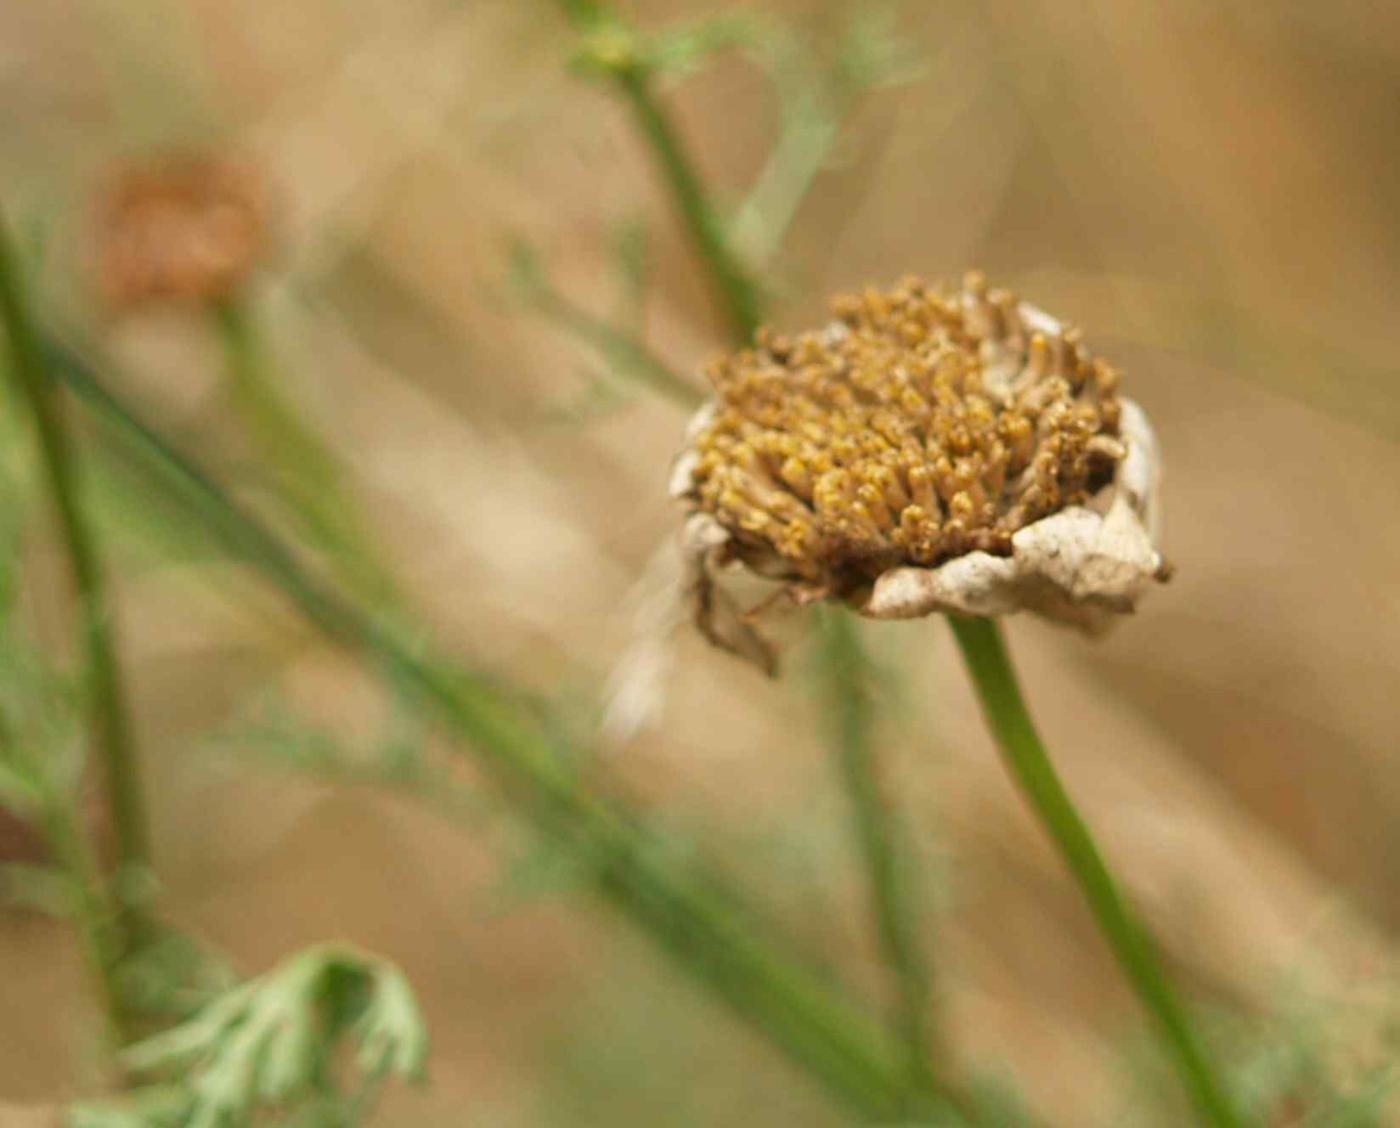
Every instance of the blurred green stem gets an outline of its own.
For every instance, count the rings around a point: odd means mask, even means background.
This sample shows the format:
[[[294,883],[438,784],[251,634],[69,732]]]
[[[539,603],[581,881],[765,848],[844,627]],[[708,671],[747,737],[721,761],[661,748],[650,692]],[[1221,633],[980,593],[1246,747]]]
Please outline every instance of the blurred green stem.
[[[213,309],[225,354],[232,402],[244,428],[271,473],[276,492],[312,542],[322,548],[342,579],[361,597],[388,608],[398,601],[393,583],[378,562],[371,538],[364,533],[348,495],[339,459],[302,419],[279,385],[257,329],[255,311],[245,299],[232,299]]]
[[[760,326],[761,302],[758,285],[735,255],[718,215],[705,194],[691,158],[673,124],[658,103],[647,68],[636,64],[618,70],[617,83],[633,110],[638,127],[646,139],[698,255],[710,275],[735,336],[747,342]]]
[[[120,972],[124,959],[119,897],[113,896],[103,879],[100,865],[79,818],[80,805],[46,779],[44,788],[42,818],[44,838],[55,864],[66,878],[72,890],[74,918],[83,959],[99,1001],[108,1049],[113,1052],[126,1044],[134,1037],[120,985]]]
[[[714,293],[735,336],[746,343],[760,326],[762,297],[757,281],[739,259],[720,218],[713,207],[682,136],[658,101],[651,62],[647,60],[641,34],[618,16],[609,5],[586,0],[558,0],[567,18],[586,37],[594,37],[590,62],[607,74],[631,109],[636,124],[671,197],[685,231],[712,284]]]
[[[511,699],[478,675],[427,657],[376,618],[315,580],[280,539],[244,511],[213,481],[108,392],[73,354],[52,346],[53,369],[77,396],[129,440],[165,486],[227,548],[275,583],[326,636],[387,668],[431,705],[455,737],[471,746],[525,818],[565,849],[592,861],[601,893],[673,957],[680,968],[700,981],[864,1119],[890,1119],[905,1106],[906,1072],[882,1031],[837,996],[819,978],[784,958],[721,882],[678,861],[620,805],[580,789],[575,773],[560,759],[550,738]]]
[[[1220,1128],[1237,1128],[1240,1123],[1221,1083],[1165,973],[1149,935],[1128,906],[1093,839],[1058,776],[1029,715],[998,625],[992,619],[947,617],[978,694],[981,706],[1007,767],[1079,885],[1101,931],[1142,1002],[1152,1016],[1203,1123]]]
[[[106,798],[111,811],[117,858],[112,888],[114,942],[103,945],[104,981],[109,984],[119,962],[130,952],[144,931],[144,889],[150,868],[148,832],[136,753],[115,642],[112,610],[94,540],[81,509],[78,484],[62,412],[62,403],[46,373],[24,297],[19,264],[4,222],[0,217],[0,318],[5,326],[12,375],[17,391],[33,415],[43,471],[53,503],[77,599],[85,661],[85,682],[92,715],[93,742],[102,765]],[[118,1032],[125,1028],[119,999],[113,994],[108,1000]]]
[[[120,938],[115,932],[118,916],[112,895],[104,881],[98,861],[78,817],[79,806],[69,788],[56,785],[53,763],[29,763],[30,774],[37,782],[37,816],[51,861],[66,881],[72,901],[67,905],[74,921],[82,957],[101,1008],[105,1050],[112,1055],[129,1039],[117,973],[122,960]],[[26,748],[20,745],[5,716],[0,715],[0,740],[11,757],[29,759]]]
[[[780,137],[777,147],[737,212],[732,225],[733,244],[753,263],[768,263],[775,256],[812,186],[829,161],[840,132],[840,118],[811,115],[808,119],[796,123]]]
[[[837,611],[828,616],[819,642],[830,681],[842,778],[853,811],[881,944],[900,993],[900,1024],[906,1061],[901,1107],[905,1113],[924,1111],[937,1102],[928,1014],[931,999],[928,979],[898,870],[893,819],[880,790],[869,717],[870,705],[864,680],[870,664],[854,626]],[[761,289],[733,251],[677,128],[655,98],[648,68],[637,47],[623,38],[621,48],[599,54],[633,108],[641,132],[666,180],[677,212],[717,293],[724,297],[732,342],[740,348],[750,344],[763,314]],[[782,222],[789,220],[828,152],[831,138],[811,137],[812,146],[793,151],[805,164],[769,190],[777,199],[764,198],[763,206],[790,210]],[[575,22],[586,27],[604,19],[597,9],[575,15]]]
[[[869,882],[868,894],[885,958],[897,981],[899,1025],[907,1049],[912,1112],[936,1090],[933,1068],[934,1035],[930,1027],[931,985],[906,872],[900,863],[908,845],[884,787],[872,729],[874,725],[871,664],[862,646],[855,617],[840,606],[819,610],[819,638],[823,696],[829,700],[834,751],[848,799]]]

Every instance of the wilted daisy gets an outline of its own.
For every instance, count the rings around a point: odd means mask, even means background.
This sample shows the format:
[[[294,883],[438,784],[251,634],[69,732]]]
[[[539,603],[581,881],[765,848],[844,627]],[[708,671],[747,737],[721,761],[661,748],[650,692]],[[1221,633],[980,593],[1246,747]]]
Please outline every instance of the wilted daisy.
[[[264,247],[268,208],[263,186],[247,166],[210,155],[175,155],[129,165],[121,169],[99,200],[95,237],[99,284],[111,308],[123,309],[154,301],[217,302],[233,297],[251,273]]]
[[[742,612],[721,581],[736,570],[779,582],[776,592],[799,603],[836,598],[873,618],[911,618],[942,611],[983,617],[1029,610],[1095,633],[1134,607],[1152,581],[1166,578],[1166,566],[1155,545],[1158,459],[1155,441],[1143,411],[1119,392],[1119,372],[1085,347],[1081,334],[972,273],[959,288],[937,289],[911,277],[890,290],[836,298],[827,327],[791,337],[761,330],[754,347],[719,359],[708,371],[715,397],[693,418],[671,485],[690,513],[682,538],[697,623],[711,640],[769,666],[772,655],[750,625],[758,609]]]

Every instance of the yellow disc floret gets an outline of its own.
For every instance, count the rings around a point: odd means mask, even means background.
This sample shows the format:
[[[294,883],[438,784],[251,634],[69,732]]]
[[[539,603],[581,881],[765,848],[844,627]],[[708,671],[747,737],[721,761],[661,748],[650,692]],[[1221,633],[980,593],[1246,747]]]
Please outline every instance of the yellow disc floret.
[[[1006,291],[988,291],[982,276],[970,274],[959,291],[938,291],[911,277],[887,292],[871,289],[833,301],[834,323],[791,338],[760,330],[754,348],[720,359],[708,371],[717,393],[716,409],[697,439],[693,495],[744,547],[771,551],[792,574],[842,591],[900,564],[930,566],[970,550],[1009,555],[1016,530],[1069,505],[1080,504],[1110,479],[1123,446],[1115,439],[1119,415],[1117,370],[1088,354],[1077,331],[1039,322]]]

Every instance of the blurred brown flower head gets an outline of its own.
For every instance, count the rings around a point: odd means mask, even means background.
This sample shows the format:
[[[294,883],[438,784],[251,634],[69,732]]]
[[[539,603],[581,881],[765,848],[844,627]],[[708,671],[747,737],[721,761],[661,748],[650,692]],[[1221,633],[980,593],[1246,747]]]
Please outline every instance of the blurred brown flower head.
[[[215,303],[230,298],[249,278],[266,241],[267,201],[264,186],[248,166],[215,156],[186,154],[126,165],[118,172],[99,200],[96,231],[97,271],[102,292],[112,309],[122,310],[153,302]]]
[[[1133,606],[1165,566],[1153,543],[1158,469],[1155,440],[1142,410],[1119,394],[1119,372],[1087,350],[1080,334],[972,273],[959,288],[937,289],[911,277],[890,290],[836,298],[828,327],[789,338],[761,330],[754,348],[721,359],[708,371],[716,396],[695,416],[671,486],[690,512],[683,539],[698,624],[712,640],[770,666],[771,655],[718,581],[735,569],[779,581],[796,602],[836,598],[875,618],[908,618],[941,611],[990,616],[1026,609],[1096,632]]]

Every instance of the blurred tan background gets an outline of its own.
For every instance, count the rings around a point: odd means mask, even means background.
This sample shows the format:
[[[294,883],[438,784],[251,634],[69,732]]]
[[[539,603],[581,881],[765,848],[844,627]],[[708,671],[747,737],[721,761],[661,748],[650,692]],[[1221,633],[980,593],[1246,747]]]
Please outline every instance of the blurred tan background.
[[[1400,925],[1400,518],[1393,501],[1400,472],[1400,148],[1400,19],[1377,4],[1136,0],[1084,4],[951,2],[906,5],[900,27],[925,64],[921,78],[864,100],[778,256],[780,326],[811,324],[831,291],[914,272],[954,277],[973,264],[1086,330],[1156,420],[1167,459],[1167,548],[1178,577],[1101,645],[1018,620],[1009,630],[1032,704],[1075,792],[1157,928],[1179,975],[1206,1001],[1279,1030],[1306,1024],[1340,1075],[1394,1052],[1394,932]],[[502,296],[509,238],[528,235],[563,291],[600,313],[610,302],[609,225],[645,217],[655,238],[647,337],[680,370],[692,370],[723,344],[704,289],[626,118],[604,91],[565,72],[569,38],[552,4],[534,0],[241,0],[14,0],[0,8],[0,173],[9,209],[52,239],[44,282],[55,303],[84,318],[94,303],[80,276],[87,199],[113,160],[157,145],[218,143],[255,157],[277,188],[279,246],[258,302],[288,392],[346,459],[369,524],[442,642],[543,690],[594,693],[628,637],[629,594],[675,521],[663,487],[683,415],[647,396],[579,421],[558,418],[597,367],[554,327]],[[377,725],[377,696],[250,577],[184,557],[113,520],[122,619],[157,818],[157,859],[177,917],[256,971],[300,944],[344,936],[402,962],[423,994],[435,1040],[431,1088],[392,1097],[380,1120],[389,1125],[839,1124],[802,1079],[649,954],[643,941],[566,889],[523,894],[509,876],[531,849],[490,819],[467,833],[418,804],[266,768],[210,740],[271,687],[352,737]],[[883,738],[921,840],[937,962],[961,1060],[1006,1071],[1054,1124],[1154,1123],[1131,1076],[1141,1021],[1067,880],[1004,779],[940,622],[869,632],[895,676]],[[860,988],[881,989],[844,823],[799,661],[771,684],[683,636],[660,724],[607,755],[669,826],[730,860]],[[0,919],[0,1101],[41,1102],[69,1095],[84,1075],[86,1006],[76,960],[60,927],[13,913]],[[214,341],[191,317],[158,314],[105,329],[131,395],[236,481],[249,456],[226,425]],[[706,174],[731,201],[756,174],[775,129],[773,101],[751,66],[728,54],[669,93]],[[845,4],[770,4],[821,39]],[[632,4],[648,27],[713,10],[702,3]]]

